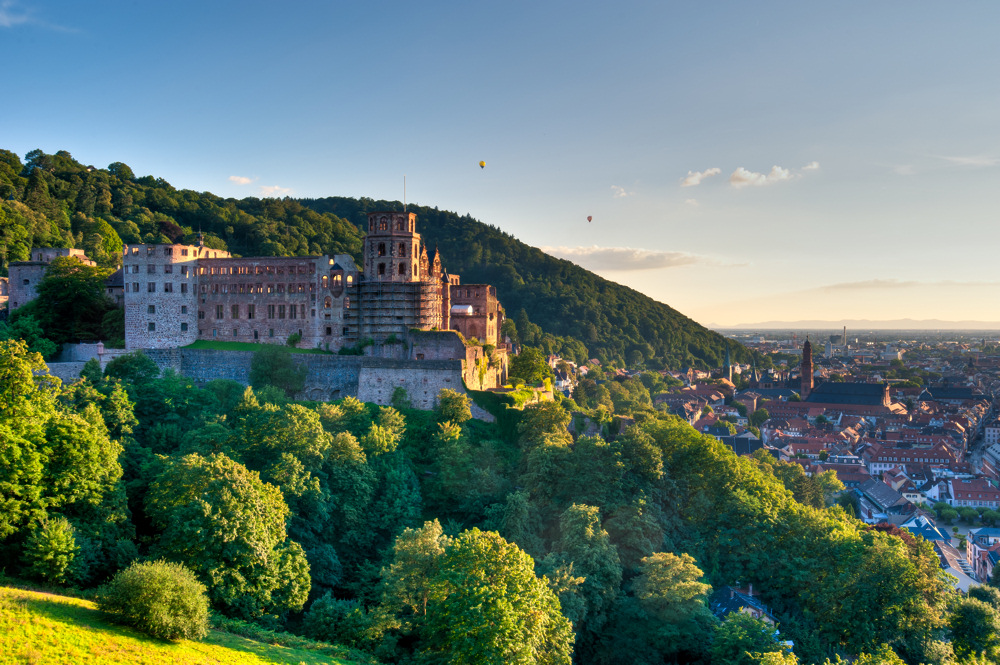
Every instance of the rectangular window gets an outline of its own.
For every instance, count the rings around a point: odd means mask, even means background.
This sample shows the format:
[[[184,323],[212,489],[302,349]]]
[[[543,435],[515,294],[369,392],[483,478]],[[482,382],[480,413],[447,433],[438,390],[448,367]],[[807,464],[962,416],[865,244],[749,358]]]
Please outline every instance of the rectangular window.
[[[182,305],[181,308],[181,314],[187,314],[187,307],[186,305]]]
[[[188,285],[187,283],[181,283],[180,288],[181,293],[187,293],[187,289]]]
[[[136,265],[131,266],[131,271],[134,275],[135,274],[139,273],[139,265],[136,264]]]
[[[247,309],[247,318],[250,319],[254,319],[255,317],[255,305],[251,304],[248,304]]]
[[[269,337],[274,337],[274,329],[269,329]]]
[[[172,282],[165,282],[164,285],[164,292],[172,292]]]
[[[276,306],[274,305],[268,305],[267,312],[267,319],[271,319],[275,318],[275,310]]]
[[[198,315],[199,320],[201,320],[205,319],[205,314],[204,310],[199,310]]]
[[[150,304],[147,308],[147,312],[151,314],[155,313],[155,305]]]
[[[299,306],[300,314],[300,318],[304,319],[306,318],[305,313],[306,306],[303,304]]]
[[[183,276],[187,276],[189,271],[189,267],[187,266],[181,266],[181,273]]]
[[[238,336],[238,330],[234,328],[232,331],[233,338],[234,337]]]
[[[155,331],[155,323],[153,322],[148,322],[148,331]]]
[[[181,252],[181,256],[188,256],[188,249],[182,249]]]
[[[297,317],[297,307],[294,305],[290,305],[289,308],[289,318],[292,319],[296,319]]]
[[[214,294],[218,294],[219,290],[219,285],[217,284],[213,284],[212,287],[212,293]]]
[[[164,273],[168,274],[172,273],[172,267],[174,267],[170,264],[166,264],[165,266],[164,264]]]
[[[172,248],[168,247],[167,247],[165,248],[164,249],[164,255],[168,257],[172,256]]]
[[[188,329],[188,325],[185,321],[180,324],[180,328],[182,332],[186,332]]]
[[[138,293],[139,289],[139,284],[140,283],[136,282],[132,284],[132,292],[137,293]]]
[[[231,318],[234,319],[238,319],[239,317],[239,304],[235,304],[231,306]]]
[[[213,338],[218,336],[218,332],[217,329],[213,329],[212,332],[212,334]]]
[[[285,285],[281,283],[280,283],[278,284],[277,285],[277,293],[282,294],[285,292]]]
[[[278,318],[280,319],[284,319],[285,317],[285,305],[279,305],[278,308]]]
[[[225,316],[224,315],[223,305],[219,304],[221,305],[216,305],[216,314],[215,318],[217,319],[221,319]]]
[[[156,283],[154,282],[149,282],[147,285],[147,292],[152,293],[156,292]]]

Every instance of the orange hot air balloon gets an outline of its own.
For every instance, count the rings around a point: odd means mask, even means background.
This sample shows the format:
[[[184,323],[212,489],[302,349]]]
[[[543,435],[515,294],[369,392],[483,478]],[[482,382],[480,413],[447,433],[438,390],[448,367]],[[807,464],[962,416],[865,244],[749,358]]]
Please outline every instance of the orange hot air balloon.
[[[592,222],[593,217],[592,216],[588,216],[587,218],[588,222]]]
[[[480,160],[479,165],[481,169],[485,168],[485,161],[481,161]]]

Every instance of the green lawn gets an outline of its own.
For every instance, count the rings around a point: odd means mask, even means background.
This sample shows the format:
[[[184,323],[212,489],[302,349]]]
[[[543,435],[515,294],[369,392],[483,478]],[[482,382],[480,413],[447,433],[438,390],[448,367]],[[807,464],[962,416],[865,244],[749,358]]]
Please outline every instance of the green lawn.
[[[201,340],[198,340],[193,343],[183,348],[196,349],[228,350],[235,351],[249,351],[253,352],[259,350],[262,344],[256,343]],[[298,348],[286,347],[291,353],[316,354],[329,354],[331,353],[320,349],[304,349]]]
[[[174,643],[151,638],[137,631],[108,622],[92,602],[75,598],[0,586],[0,664],[19,663],[56,664],[101,663],[134,663],[176,665],[210,663],[227,665],[276,663],[294,665],[347,664],[360,662],[339,657],[346,649],[318,643],[312,648],[293,648],[255,641],[213,629],[202,642],[182,641]]]

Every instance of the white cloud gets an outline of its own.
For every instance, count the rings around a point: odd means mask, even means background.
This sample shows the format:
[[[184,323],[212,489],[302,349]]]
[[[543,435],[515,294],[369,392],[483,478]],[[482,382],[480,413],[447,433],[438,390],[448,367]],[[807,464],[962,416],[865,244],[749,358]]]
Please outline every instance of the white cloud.
[[[541,247],[543,251],[553,256],[571,261],[592,270],[649,270],[689,265],[705,261],[702,257],[680,252],[672,252],[654,251],[622,247],[608,247],[592,246],[590,247]]]
[[[276,198],[288,195],[292,193],[292,189],[278,186],[260,186],[260,193],[263,197]]]
[[[908,288],[915,286],[922,286],[921,282],[892,279],[871,279],[861,281],[837,283],[823,286],[819,289],[828,290],[856,290]]]
[[[687,176],[681,180],[681,187],[687,187],[698,186],[706,178],[721,174],[721,169],[717,167],[713,167],[701,172],[697,172],[689,171]]]
[[[976,156],[944,156],[943,159],[954,165],[961,166],[984,167],[994,166],[1000,163],[1000,159],[984,155]]]
[[[611,188],[614,198],[622,198],[630,196],[634,194],[634,192],[628,192],[625,188],[620,186],[612,185]]]
[[[24,11],[18,11],[15,7],[13,0],[5,0],[0,3],[0,27],[8,28],[31,22],[31,17]]]
[[[765,174],[750,171],[743,167],[738,167],[732,174],[729,180],[731,185],[736,188],[741,188],[749,186],[763,186],[772,184],[776,182],[791,180],[795,177],[790,171],[779,166],[774,165],[769,173]]]
[[[897,165],[893,167],[893,172],[898,175],[907,176],[916,175],[916,170],[914,166],[910,164],[903,164],[901,165]]]
[[[808,171],[817,170],[821,167],[817,161],[813,161],[808,164],[801,169],[804,171]]]
[[[228,179],[233,182],[240,185],[246,185],[252,183],[253,179],[246,177],[242,176],[238,176],[232,175]]]
[[[691,206],[696,207],[698,207],[700,204],[698,200],[693,198],[687,198],[689,199],[685,199],[684,203]]]

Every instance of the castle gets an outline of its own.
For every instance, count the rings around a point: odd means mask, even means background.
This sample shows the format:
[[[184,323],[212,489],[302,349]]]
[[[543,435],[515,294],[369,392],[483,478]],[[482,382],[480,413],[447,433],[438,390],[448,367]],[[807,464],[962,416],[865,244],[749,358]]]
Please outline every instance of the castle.
[[[122,288],[125,317],[125,343],[128,350],[178,349],[200,340],[276,343],[335,352],[349,347],[366,355],[405,361],[462,360],[466,382],[477,387],[496,387],[507,378],[507,347],[499,341],[504,311],[491,284],[462,284],[459,276],[444,271],[437,249],[431,258],[417,230],[414,212],[376,212],[368,214],[368,228],[363,247],[363,265],[359,268],[350,255],[287,257],[232,257],[229,252],[198,245],[156,244],[125,245],[121,270],[109,279],[108,290]],[[11,310],[33,299],[35,285],[54,256],[75,256],[92,264],[80,250],[32,250],[32,261],[10,263]],[[473,344],[428,341],[434,337],[417,331],[458,332]]]

